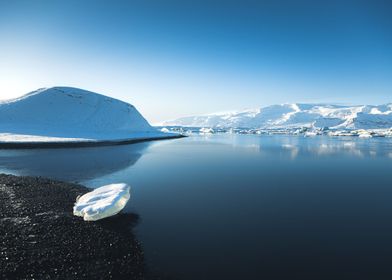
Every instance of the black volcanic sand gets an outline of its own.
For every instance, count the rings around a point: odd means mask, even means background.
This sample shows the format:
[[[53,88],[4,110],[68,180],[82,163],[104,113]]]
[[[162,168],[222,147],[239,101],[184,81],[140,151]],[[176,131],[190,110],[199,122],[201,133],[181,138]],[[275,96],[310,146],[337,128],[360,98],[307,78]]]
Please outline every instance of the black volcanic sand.
[[[137,223],[138,217],[133,214],[121,214],[96,222],[85,222],[82,218],[73,216],[72,209],[77,196],[89,191],[86,187],[34,177],[19,177],[8,175],[0,175],[0,279],[145,279],[145,268],[142,248],[131,231],[131,227]]]

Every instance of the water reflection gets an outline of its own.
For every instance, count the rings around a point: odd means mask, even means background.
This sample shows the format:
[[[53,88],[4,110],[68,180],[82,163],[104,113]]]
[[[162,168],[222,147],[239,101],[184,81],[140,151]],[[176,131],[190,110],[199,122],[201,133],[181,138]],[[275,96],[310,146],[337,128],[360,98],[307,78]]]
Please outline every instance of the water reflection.
[[[352,137],[342,138],[334,138],[326,136],[322,136],[311,138],[292,136],[283,136],[285,135],[273,136],[233,135],[214,135],[214,137],[208,139],[208,142],[212,142],[230,145],[235,148],[241,149],[245,148],[247,151],[260,153],[267,156],[272,154],[281,158],[291,159],[295,159],[299,157],[317,156],[321,157],[338,156],[370,157],[384,157],[391,158],[390,150],[392,149],[392,139],[388,138],[370,139],[361,139]],[[197,142],[200,138],[194,138]]]
[[[94,179],[102,176],[106,176],[113,173],[124,169],[135,164],[140,158],[149,146],[149,142],[135,144],[106,147],[78,148],[70,149],[44,149],[22,150],[0,150],[0,172],[26,176],[40,176],[72,182],[77,182]]]
[[[135,164],[151,145],[155,146],[154,151],[169,150],[172,157],[181,149],[193,149],[197,147],[207,151],[211,148],[216,153],[221,150],[227,153],[226,147],[232,147],[232,154],[258,154],[263,157],[267,157],[292,160],[310,157],[342,157],[375,158],[375,157],[392,159],[392,139],[368,139],[319,137],[309,138],[290,136],[216,135],[201,136],[196,135],[177,141],[151,143],[147,142],[121,146],[63,149],[0,150],[0,172],[28,176],[40,176],[72,182],[84,182],[112,174]],[[165,144],[171,144],[166,150]],[[194,153],[193,158],[198,156]],[[174,145],[176,149],[172,150]]]
[[[319,279],[318,272],[330,272],[328,279],[337,279],[336,275],[355,272],[362,268],[370,269],[368,274],[390,268],[384,260],[389,260],[392,253],[392,224],[387,222],[392,220],[392,190],[389,186],[391,181],[392,139],[372,139],[317,137],[309,138],[289,136],[221,135],[195,136],[187,138],[123,146],[62,150],[0,151],[0,171],[8,170],[15,174],[48,176],[66,180],[82,181],[86,186],[93,187],[115,182],[129,183],[132,188],[132,199],[124,212],[137,213],[142,218],[137,226],[137,237],[142,242],[148,266],[155,270],[171,276],[175,279],[289,279],[294,275],[302,279]],[[302,271],[316,274],[303,275],[297,275]],[[358,255],[358,248],[364,251]],[[127,169],[137,161],[137,165]],[[348,277],[355,280],[361,277]]]

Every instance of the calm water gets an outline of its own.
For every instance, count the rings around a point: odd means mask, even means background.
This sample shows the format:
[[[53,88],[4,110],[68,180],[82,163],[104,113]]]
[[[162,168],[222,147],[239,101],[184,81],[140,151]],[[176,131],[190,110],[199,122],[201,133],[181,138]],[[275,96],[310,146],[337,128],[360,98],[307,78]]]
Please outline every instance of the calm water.
[[[392,139],[327,138],[323,137],[308,138],[287,136],[217,135],[212,135],[123,146],[75,149],[0,151],[0,171],[14,174],[43,176],[80,183],[93,187],[115,182],[126,182],[132,186],[131,199],[125,210],[140,215],[140,221],[135,230],[138,238],[142,242],[149,268],[162,276],[178,279],[392,279],[391,263],[392,257]]]

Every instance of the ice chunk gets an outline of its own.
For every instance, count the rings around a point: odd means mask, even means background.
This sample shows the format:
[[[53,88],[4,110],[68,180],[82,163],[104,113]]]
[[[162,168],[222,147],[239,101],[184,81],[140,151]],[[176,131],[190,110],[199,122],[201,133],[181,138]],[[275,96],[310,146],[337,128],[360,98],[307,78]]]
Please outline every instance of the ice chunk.
[[[112,184],[100,187],[78,198],[74,206],[73,211],[74,215],[82,217],[86,221],[94,221],[102,219],[107,217],[112,216],[118,213],[124,208],[128,201],[130,197],[130,187],[126,184],[120,183],[122,184]]]
[[[367,133],[361,133],[357,136],[360,138],[372,138],[372,135],[371,134],[366,132]]]
[[[312,131],[311,132],[309,131],[307,132],[305,132],[304,136],[307,137],[312,137],[317,136],[317,133]]]
[[[200,134],[210,134],[214,133],[214,130],[211,128],[206,128],[204,127],[199,129]]]

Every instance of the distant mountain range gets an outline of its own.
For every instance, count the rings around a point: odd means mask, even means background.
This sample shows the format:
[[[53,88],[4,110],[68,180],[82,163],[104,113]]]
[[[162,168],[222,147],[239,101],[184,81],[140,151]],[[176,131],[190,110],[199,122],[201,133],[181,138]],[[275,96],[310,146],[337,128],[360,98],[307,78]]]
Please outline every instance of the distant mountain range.
[[[371,105],[349,106],[326,104],[287,104],[275,105],[257,109],[238,111],[186,117],[164,122],[161,124],[164,126],[206,127],[229,128],[258,128],[263,129],[298,128],[302,127],[317,128],[344,129],[363,129],[392,128],[392,103],[389,104],[375,106]]]

